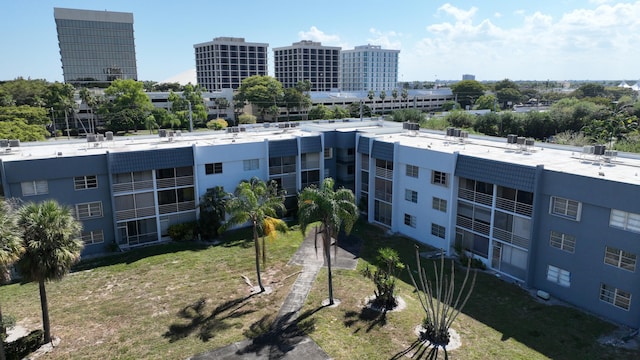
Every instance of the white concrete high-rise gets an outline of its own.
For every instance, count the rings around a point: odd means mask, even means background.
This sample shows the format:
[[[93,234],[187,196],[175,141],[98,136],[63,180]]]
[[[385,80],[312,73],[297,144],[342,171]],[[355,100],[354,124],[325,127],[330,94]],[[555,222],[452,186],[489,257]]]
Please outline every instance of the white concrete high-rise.
[[[300,81],[307,80],[311,82],[311,91],[329,91],[340,88],[340,47],[322,46],[320,42],[315,42],[307,40],[303,40],[286,47],[274,48],[274,67],[276,79],[282,83],[284,88],[289,88],[294,87]]]
[[[204,87],[209,91],[219,91],[226,88],[237,89],[245,78],[256,75],[267,75],[267,43],[246,43],[244,38],[227,37],[217,37],[211,41],[194,45],[196,65],[197,84]]]
[[[388,91],[397,88],[398,78],[398,60],[399,50],[394,50],[382,49],[381,46],[371,45],[357,46],[351,50],[343,50],[341,54],[341,76],[341,90],[346,91]]]

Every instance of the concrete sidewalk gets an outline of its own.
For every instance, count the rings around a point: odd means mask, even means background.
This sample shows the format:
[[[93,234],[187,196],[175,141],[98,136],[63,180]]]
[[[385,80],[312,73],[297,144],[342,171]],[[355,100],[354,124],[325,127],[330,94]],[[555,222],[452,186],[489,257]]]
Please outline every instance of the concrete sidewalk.
[[[298,314],[305,302],[309,292],[314,283],[319,271],[324,264],[320,235],[318,235],[318,248],[317,253],[314,245],[316,233],[314,229],[309,229],[308,233],[300,247],[289,262],[290,265],[302,265],[303,269],[295,281],[289,294],[285,299],[269,332],[255,339],[248,339],[205,353],[191,357],[190,360],[255,360],[277,359],[288,360],[300,359],[309,360],[326,360],[330,358],[320,347],[299,328],[297,320],[310,316],[314,312]],[[345,246],[339,248],[332,268],[355,269],[358,258],[359,242],[354,238],[347,238]],[[334,253],[332,248],[332,261]]]

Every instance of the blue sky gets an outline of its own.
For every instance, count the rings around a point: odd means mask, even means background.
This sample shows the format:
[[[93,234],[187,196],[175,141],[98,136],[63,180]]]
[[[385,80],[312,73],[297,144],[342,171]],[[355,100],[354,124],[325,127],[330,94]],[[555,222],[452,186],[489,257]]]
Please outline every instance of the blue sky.
[[[350,49],[358,45],[372,44],[391,49],[399,49],[399,81],[460,79],[463,74],[474,74],[478,80],[598,80],[602,79],[634,81],[640,79],[640,2],[619,2],[604,0],[546,0],[534,1],[490,0],[480,1],[386,0],[328,0],[320,1],[264,0],[222,1],[188,0],[177,1],[153,0],[22,0],[3,2],[0,12],[0,81],[18,77],[43,78],[49,81],[63,81],[53,11],[53,7],[133,12],[139,80],[164,81],[195,68],[193,45],[221,36],[244,37],[247,41],[269,43],[270,76],[273,68],[272,49],[303,40],[319,41],[323,44]]]

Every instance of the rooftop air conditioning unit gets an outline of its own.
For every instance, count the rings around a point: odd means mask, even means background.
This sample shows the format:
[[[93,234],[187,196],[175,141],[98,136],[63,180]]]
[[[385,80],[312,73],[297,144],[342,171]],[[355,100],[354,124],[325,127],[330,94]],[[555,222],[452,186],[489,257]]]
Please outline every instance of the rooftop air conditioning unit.
[[[113,133],[112,131],[108,131],[106,133],[105,132],[106,140],[111,141],[113,141]]]

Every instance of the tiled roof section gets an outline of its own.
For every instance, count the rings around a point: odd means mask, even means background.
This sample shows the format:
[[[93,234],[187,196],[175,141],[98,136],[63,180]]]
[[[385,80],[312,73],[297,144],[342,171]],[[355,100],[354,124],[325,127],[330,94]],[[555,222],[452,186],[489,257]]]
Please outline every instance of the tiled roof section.
[[[194,166],[193,152],[191,146],[187,147],[166,149],[159,149],[143,151],[110,153],[109,157],[111,173],[119,173],[141,171],[154,169],[173,168],[185,166]]]
[[[309,153],[318,153],[323,151],[322,147],[321,138],[320,136],[309,136],[307,137],[301,137],[300,140],[301,154]]]
[[[370,139],[366,137],[362,136],[360,136],[358,142],[357,151],[362,154],[369,154],[369,143]]]
[[[299,155],[298,154],[298,144],[296,138],[290,139],[273,141],[269,141],[269,157],[295,156]]]
[[[480,181],[499,185],[525,191],[534,192],[536,169],[535,167],[525,166],[517,164],[496,161],[468,156],[458,155],[456,165],[455,176],[457,176]]]

